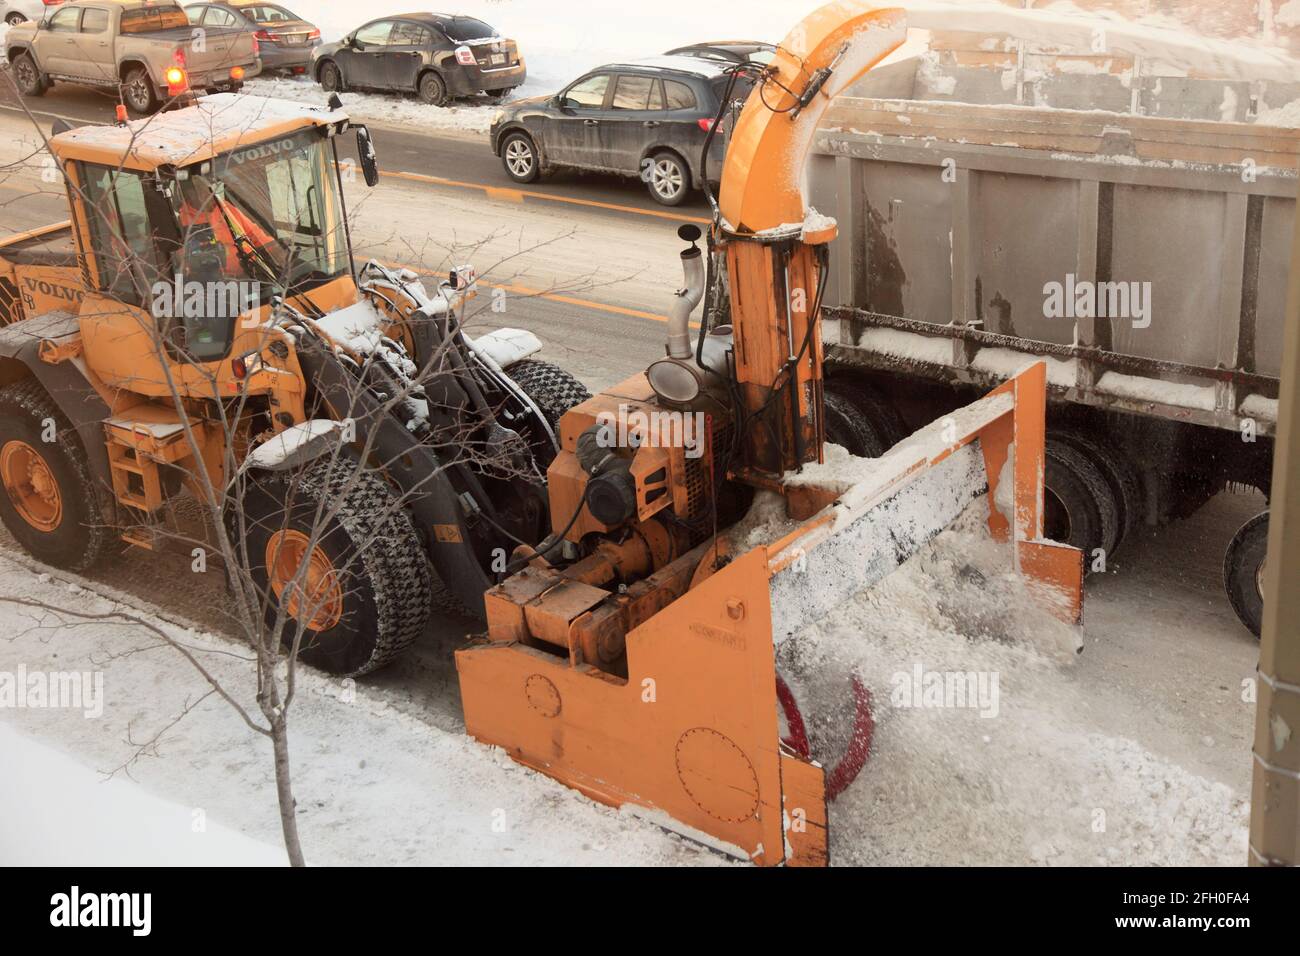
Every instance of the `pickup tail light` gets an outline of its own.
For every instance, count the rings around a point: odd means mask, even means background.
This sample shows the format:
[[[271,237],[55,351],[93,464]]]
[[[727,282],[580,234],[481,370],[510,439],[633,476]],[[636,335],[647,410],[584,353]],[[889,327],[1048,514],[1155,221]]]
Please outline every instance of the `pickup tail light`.
[[[172,66],[165,71],[164,78],[168,86],[169,95],[174,96],[184,92],[186,88],[186,73],[180,66]]]
[[[238,65],[231,68],[230,73],[231,80],[238,82],[243,80],[245,76],[245,71],[243,67]]]
[[[699,127],[706,133],[713,129],[714,123],[714,118],[706,118],[702,117],[697,120]]]
[[[456,62],[461,65],[470,66],[476,65],[476,60],[473,51],[467,46],[463,46],[456,47],[455,54]]]

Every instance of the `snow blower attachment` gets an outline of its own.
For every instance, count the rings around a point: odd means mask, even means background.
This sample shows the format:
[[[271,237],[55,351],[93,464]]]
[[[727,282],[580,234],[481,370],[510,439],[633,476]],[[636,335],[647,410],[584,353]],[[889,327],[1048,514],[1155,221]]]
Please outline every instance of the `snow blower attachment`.
[[[880,459],[835,468],[825,465],[820,310],[835,222],[808,210],[800,190],[801,171],[818,120],[833,97],[903,41],[902,13],[844,1],[816,11],[787,38],[738,118],[705,260],[698,229],[683,227],[685,287],[678,295],[665,356],[642,373],[568,411],[560,422],[560,451],[547,472],[553,534],[536,548],[517,548],[507,579],[486,594],[487,634],[456,654],[468,733],[602,803],[623,807],[758,865],[824,865],[828,858],[827,778],[823,768],[781,739],[775,645],[888,574],[987,492],[993,536],[1011,542],[1014,563],[1062,616],[1076,621],[1081,613],[1082,554],[1042,539],[1046,370],[1039,362],[984,398],[902,441]],[[786,524],[766,535],[739,525],[758,491],[781,496]],[[693,347],[683,335],[700,292],[703,261],[711,263],[716,292]]]

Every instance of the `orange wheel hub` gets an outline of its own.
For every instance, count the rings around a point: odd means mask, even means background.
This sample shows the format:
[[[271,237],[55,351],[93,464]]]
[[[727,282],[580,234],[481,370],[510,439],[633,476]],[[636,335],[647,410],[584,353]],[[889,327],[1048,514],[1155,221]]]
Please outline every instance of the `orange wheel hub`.
[[[29,525],[43,532],[53,532],[61,523],[63,515],[61,494],[54,473],[42,455],[32,446],[22,440],[10,440],[0,450],[0,478],[16,511]]]
[[[271,536],[266,548],[265,562],[271,587],[277,598],[283,600],[285,588],[291,589],[285,606],[288,612],[310,629],[318,632],[327,631],[339,622],[343,609],[343,594],[338,575],[329,557],[319,545],[309,549],[310,537],[299,531],[290,529],[277,532]]]

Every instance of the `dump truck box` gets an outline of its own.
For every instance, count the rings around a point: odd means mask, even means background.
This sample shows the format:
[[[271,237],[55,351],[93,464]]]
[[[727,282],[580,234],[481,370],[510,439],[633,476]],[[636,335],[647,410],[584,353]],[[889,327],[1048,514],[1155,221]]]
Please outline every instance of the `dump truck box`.
[[[824,336],[831,360],[874,367],[914,378],[989,386],[1032,358],[1048,359],[1053,400],[1232,430],[1248,418],[1261,435],[1274,429],[1300,132],[1245,124],[1002,105],[979,105],[887,98],[840,98],[816,139],[811,175],[813,204],[841,224]]]

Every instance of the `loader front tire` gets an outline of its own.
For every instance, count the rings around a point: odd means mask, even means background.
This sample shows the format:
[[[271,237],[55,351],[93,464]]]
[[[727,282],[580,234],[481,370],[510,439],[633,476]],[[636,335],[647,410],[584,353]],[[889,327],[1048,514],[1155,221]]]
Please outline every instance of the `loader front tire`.
[[[282,641],[288,648],[301,628],[300,660],[336,675],[357,676],[384,667],[422,634],[429,619],[431,574],[425,553],[411,521],[386,483],[373,472],[362,472],[354,462],[324,458],[295,473],[260,474],[250,479],[241,499],[228,508],[227,527],[261,601],[268,627],[274,627],[282,607],[286,613]]]
[[[94,475],[78,434],[38,383],[31,379],[15,382],[0,389],[0,475],[5,493],[0,496],[0,518],[13,537],[35,558],[53,566],[75,572],[86,570],[96,562],[113,536],[96,507],[98,497]]]
[[[558,440],[559,434],[559,422],[567,411],[592,397],[588,389],[569,372],[553,363],[531,359],[525,359],[509,365],[504,371],[538,407]],[[529,435],[530,443],[539,457],[539,465],[544,469],[554,457],[554,451],[545,435]]]

